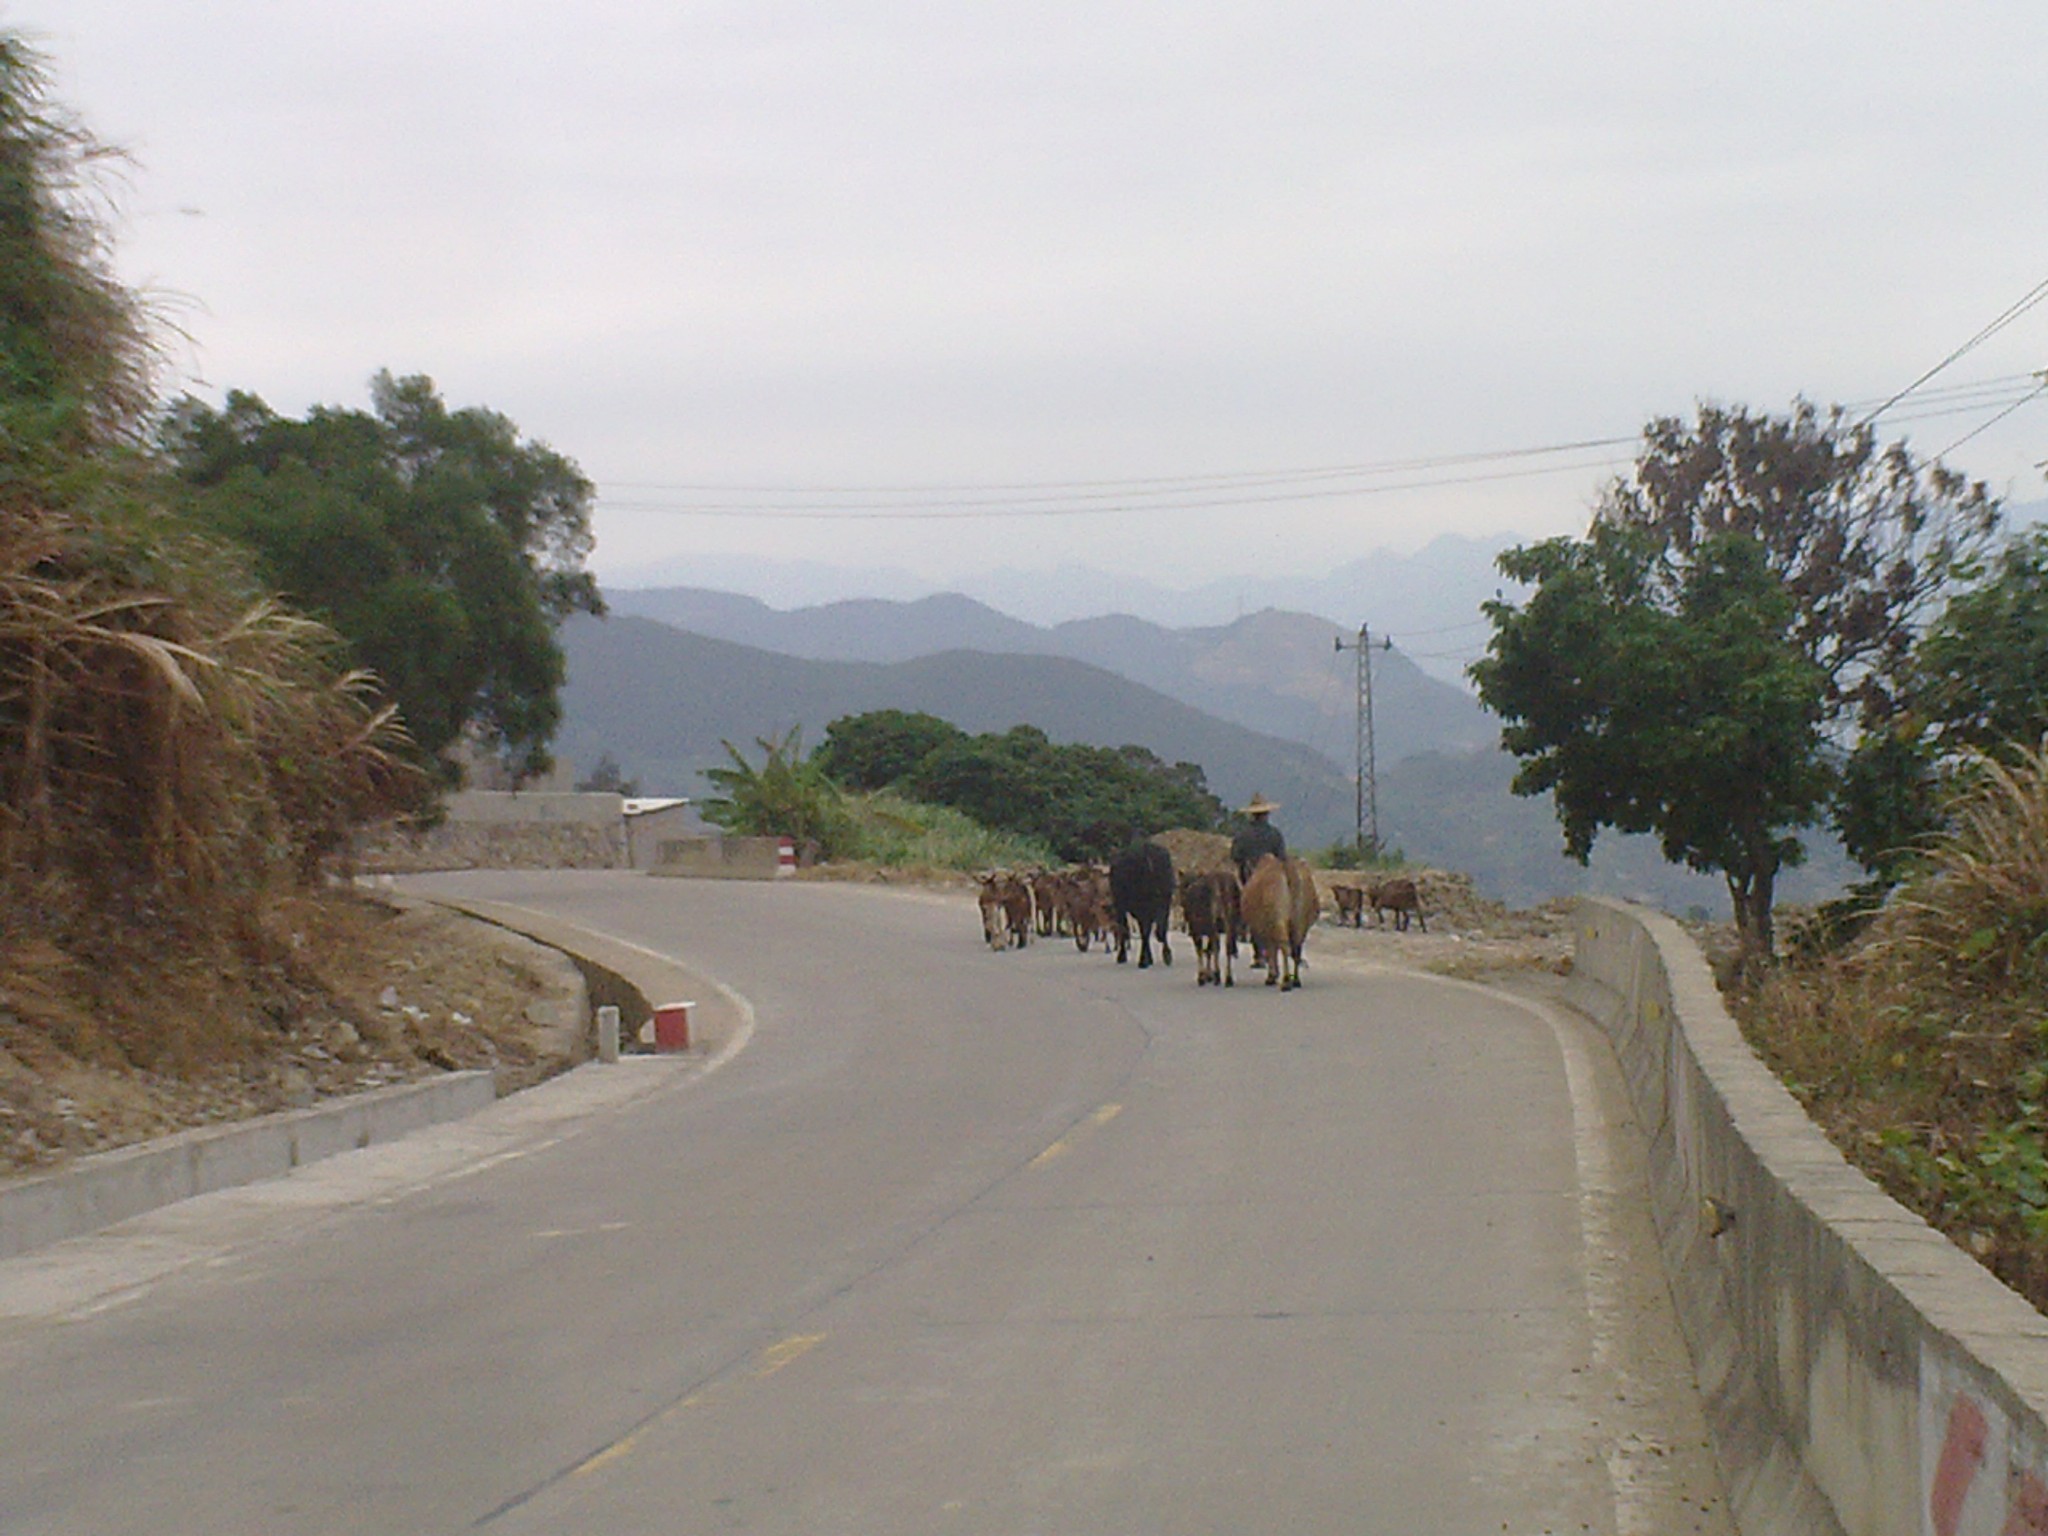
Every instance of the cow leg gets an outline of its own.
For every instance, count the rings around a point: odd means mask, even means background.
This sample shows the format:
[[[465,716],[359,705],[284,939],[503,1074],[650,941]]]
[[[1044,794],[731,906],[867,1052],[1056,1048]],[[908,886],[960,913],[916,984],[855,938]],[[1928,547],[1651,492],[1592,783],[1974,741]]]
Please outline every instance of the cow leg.
[[[1162,917],[1157,926],[1162,964],[1171,967],[1173,959],[1169,939],[1169,923]]]

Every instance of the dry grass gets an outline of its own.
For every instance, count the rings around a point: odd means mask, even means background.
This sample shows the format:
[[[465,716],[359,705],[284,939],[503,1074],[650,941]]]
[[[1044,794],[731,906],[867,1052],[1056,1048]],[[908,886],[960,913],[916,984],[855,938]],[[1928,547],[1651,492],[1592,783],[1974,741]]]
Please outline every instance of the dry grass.
[[[144,448],[157,407],[149,316],[115,275],[99,189],[112,155],[48,97],[48,71],[18,36],[0,31],[0,379],[0,760],[0,1026],[17,1056],[181,1068],[234,1052],[274,996],[280,953],[274,918],[284,894],[312,877],[352,824],[409,803],[423,783],[403,765],[395,720],[368,702],[365,679],[344,669],[334,636],[266,599],[239,559],[179,531],[155,508],[155,468]]]
[[[1897,894],[1862,940],[1847,952],[1785,969],[1736,1002],[1746,1033],[1848,1157],[2033,1302],[2048,1309],[2048,749],[2035,749],[2003,762],[1985,761],[1955,811],[1952,833],[1930,852],[1924,875]]]

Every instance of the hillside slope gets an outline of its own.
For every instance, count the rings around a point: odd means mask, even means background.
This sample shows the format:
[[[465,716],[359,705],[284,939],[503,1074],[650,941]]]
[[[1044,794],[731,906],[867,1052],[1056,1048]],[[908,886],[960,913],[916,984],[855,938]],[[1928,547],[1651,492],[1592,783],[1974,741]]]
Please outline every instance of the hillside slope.
[[[1285,803],[1287,829],[1298,842],[1331,841],[1350,831],[1353,791],[1349,777],[1334,763],[1301,744],[1259,735],[1106,671],[1068,658],[952,651],[889,664],[811,660],[717,640],[648,619],[617,617],[603,621],[572,619],[561,632],[570,664],[557,752],[575,766],[589,766],[606,752],[649,793],[705,794],[702,769],[726,763],[723,739],[754,755],[754,740],[800,727],[805,744],[814,745],[834,718],[884,708],[929,711],[971,732],[1001,731],[1023,722],[1038,726],[1056,741],[1145,746],[1168,762],[1195,761],[1226,803],[1241,804],[1258,790]]]

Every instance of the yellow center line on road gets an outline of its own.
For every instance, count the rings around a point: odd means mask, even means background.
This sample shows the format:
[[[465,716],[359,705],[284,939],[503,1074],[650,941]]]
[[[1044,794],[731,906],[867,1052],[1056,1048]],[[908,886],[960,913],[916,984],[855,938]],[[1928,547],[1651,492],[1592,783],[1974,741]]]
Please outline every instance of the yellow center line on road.
[[[670,1422],[683,1412],[704,1401],[716,1391],[714,1386],[691,1394],[666,1408],[640,1427],[593,1454],[569,1470],[569,1476],[585,1476],[632,1453],[645,1431],[653,1426]],[[764,1380],[793,1362],[825,1340],[826,1333],[793,1336],[765,1349],[757,1358],[752,1379]]]
[[[756,1380],[766,1379],[814,1348],[826,1338],[826,1334],[792,1336],[764,1351],[754,1375]]]
[[[1123,1106],[1117,1103],[1106,1103],[1093,1112],[1085,1125],[1054,1142],[1033,1158],[1028,1166],[1034,1168],[1044,1166],[1070,1150],[1076,1139],[1086,1131],[1099,1128],[1121,1113]]]

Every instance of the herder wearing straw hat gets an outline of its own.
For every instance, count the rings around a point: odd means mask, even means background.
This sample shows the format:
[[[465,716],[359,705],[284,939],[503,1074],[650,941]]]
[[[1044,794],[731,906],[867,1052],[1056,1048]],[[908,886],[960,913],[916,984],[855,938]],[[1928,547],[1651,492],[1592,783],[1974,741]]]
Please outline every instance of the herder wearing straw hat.
[[[1230,856],[1238,871],[1241,882],[1249,880],[1251,871],[1261,857],[1269,853],[1282,858],[1286,856],[1285,842],[1281,831],[1267,819],[1281,805],[1266,799],[1262,793],[1256,793],[1242,811],[1249,824],[1235,836],[1231,845]]]

